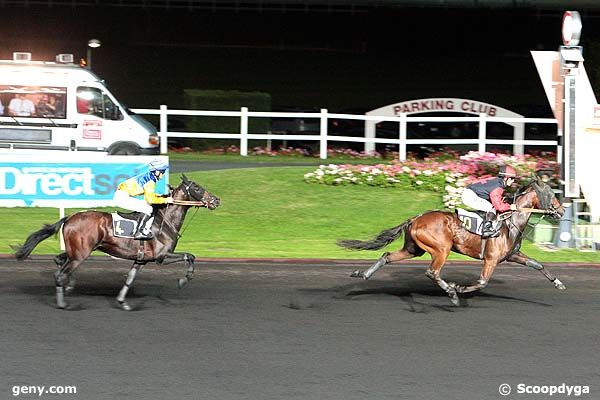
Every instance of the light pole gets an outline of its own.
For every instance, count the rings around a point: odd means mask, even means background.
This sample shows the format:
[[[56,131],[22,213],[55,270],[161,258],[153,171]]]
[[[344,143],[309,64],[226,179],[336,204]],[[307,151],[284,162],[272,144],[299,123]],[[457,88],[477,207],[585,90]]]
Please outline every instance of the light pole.
[[[87,68],[90,69],[92,68],[92,49],[101,47],[101,43],[100,40],[96,39],[90,39],[87,44]]]

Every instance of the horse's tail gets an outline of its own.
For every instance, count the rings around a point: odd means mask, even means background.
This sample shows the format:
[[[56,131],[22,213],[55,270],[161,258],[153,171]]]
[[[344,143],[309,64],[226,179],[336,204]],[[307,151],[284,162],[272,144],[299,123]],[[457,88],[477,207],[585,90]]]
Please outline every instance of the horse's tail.
[[[395,227],[380,232],[374,239],[369,241],[351,240],[340,240],[336,243],[342,247],[355,250],[375,250],[383,248],[400,237],[410,226],[416,217],[412,217],[401,224]]]
[[[45,224],[42,229],[30,234],[23,245],[12,247],[16,250],[15,255],[17,260],[23,260],[29,256],[34,249],[40,242],[57,233],[60,228],[67,219],[69,217],[64,217],[55,223],[51,225]]]

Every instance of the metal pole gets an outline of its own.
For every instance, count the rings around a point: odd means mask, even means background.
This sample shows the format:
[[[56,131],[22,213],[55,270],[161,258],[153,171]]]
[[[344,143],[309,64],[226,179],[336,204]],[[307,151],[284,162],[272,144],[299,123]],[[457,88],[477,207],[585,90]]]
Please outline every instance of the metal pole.
[[[87,69],[90,69],[91,71],[92,65],[92,51],[91,47],[88,46],[87,49],[87,56],[86,54],[87,62]]]

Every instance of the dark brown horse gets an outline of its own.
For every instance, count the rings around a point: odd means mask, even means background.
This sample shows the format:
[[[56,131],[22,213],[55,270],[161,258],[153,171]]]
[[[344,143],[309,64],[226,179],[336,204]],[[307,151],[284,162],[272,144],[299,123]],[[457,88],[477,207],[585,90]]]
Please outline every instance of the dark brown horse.
[[[22,260],[29,256],[33,250],[39,243],[62,229],[66,251],[55,258],[58,269],[55,275],[57,307],[62,308],[68,307],[63,295],[73,290],[74,282],[71,275],[95,249],[115,257],[135,261],[117,298],[118,302],[124,310],[132,309],[125,300],[128,290],[132,286],[139,269],[148,262],[156,262],[160,264],[168,264],[180,261],[185,261],[187,268],[186,276],[177,282],[180,289],[191,280],[194,272],[194,256],[189,253],[174,253],[187,210],[193,206],[202,206],[212,210],[219,206],[221,200],[183,175],[181,184],[170,193],[176,203],[162,206],[156,211],[153,226],[153,240],[140,241],[129,238],[114,236],[112,214],[98,211],[85,211],[63,218],[51,225],[46,225],[41,229],[31,234],[23,245],[18,247],[15,255],[18,260]]]
[[[482,237],[466,230],[462,225],[455,213],[447,211],[429,211],[414,217],[393,228],[383,231],[373,241],[342,240],[337,243],[341,246],[349,249],[366,250],[381,249],[404,234],[406,239],[404,245],[400,250],[390,253],[384,253],[380,259],[366,271],[356,270],[351,276],[368,279],[383,265],[420,256],[427,252],[433,259],[425,274],[449,295],[454,306],[460,304],[458,293],[466,293],[480,290],[486,287],[497,265],[504,261],[512,261],[536,269],[545,275],[560,290],[566,289],[562,282],[544,269],[543,265],[522,253],[520,249],[525,229],[532,212],[541,210],[554,217],[562,216],[564,209],[549,186],[539,179],[519,190],[515,195],[516,211],[510,211],[502,215],[506,217],[499,236],[482,241]],[[483,267],[478,282],[469,286],[462,286],[452,282],[446,282],[441,278],[440,273],[451,251],[483,260]]]

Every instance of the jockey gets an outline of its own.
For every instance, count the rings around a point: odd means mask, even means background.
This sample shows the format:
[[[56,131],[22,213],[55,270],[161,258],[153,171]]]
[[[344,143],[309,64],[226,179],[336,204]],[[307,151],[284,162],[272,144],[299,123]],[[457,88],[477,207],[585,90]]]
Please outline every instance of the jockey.
[[[482,236],[485,238],[493,236],[496,233],[493,228],[493,223],[496,218],[496,212],[504,212],[510,210],[516,210],[516,205],[507,203],[503,200],[504,188],[511,186],[514,182],[517,175],[515,169],[509,165],[505,165],[501,167],[497,177],[490,177],[479,180],[467,186],[462,193],[462,201],[465,205],[474,209],[486,212],[486,217],[483,225]]]
[[[153,211],[152,204],[162,204],[173,203],[173,198],[156,194],[155,189],[156,182],[161,179],[168,168],[168,164],[160,160],[155,160],[148,164],[149,171],[139,174],[120,183],[114,195],[113,200],[117,206],[125,209],[142,213],[138,223],[137,229],[134,235],[134,239],[144,240],[152,238],[151,228],[154,218],[152,215]],[[144,200],[138,199],[132,196],[138,196],[144,194]]]

